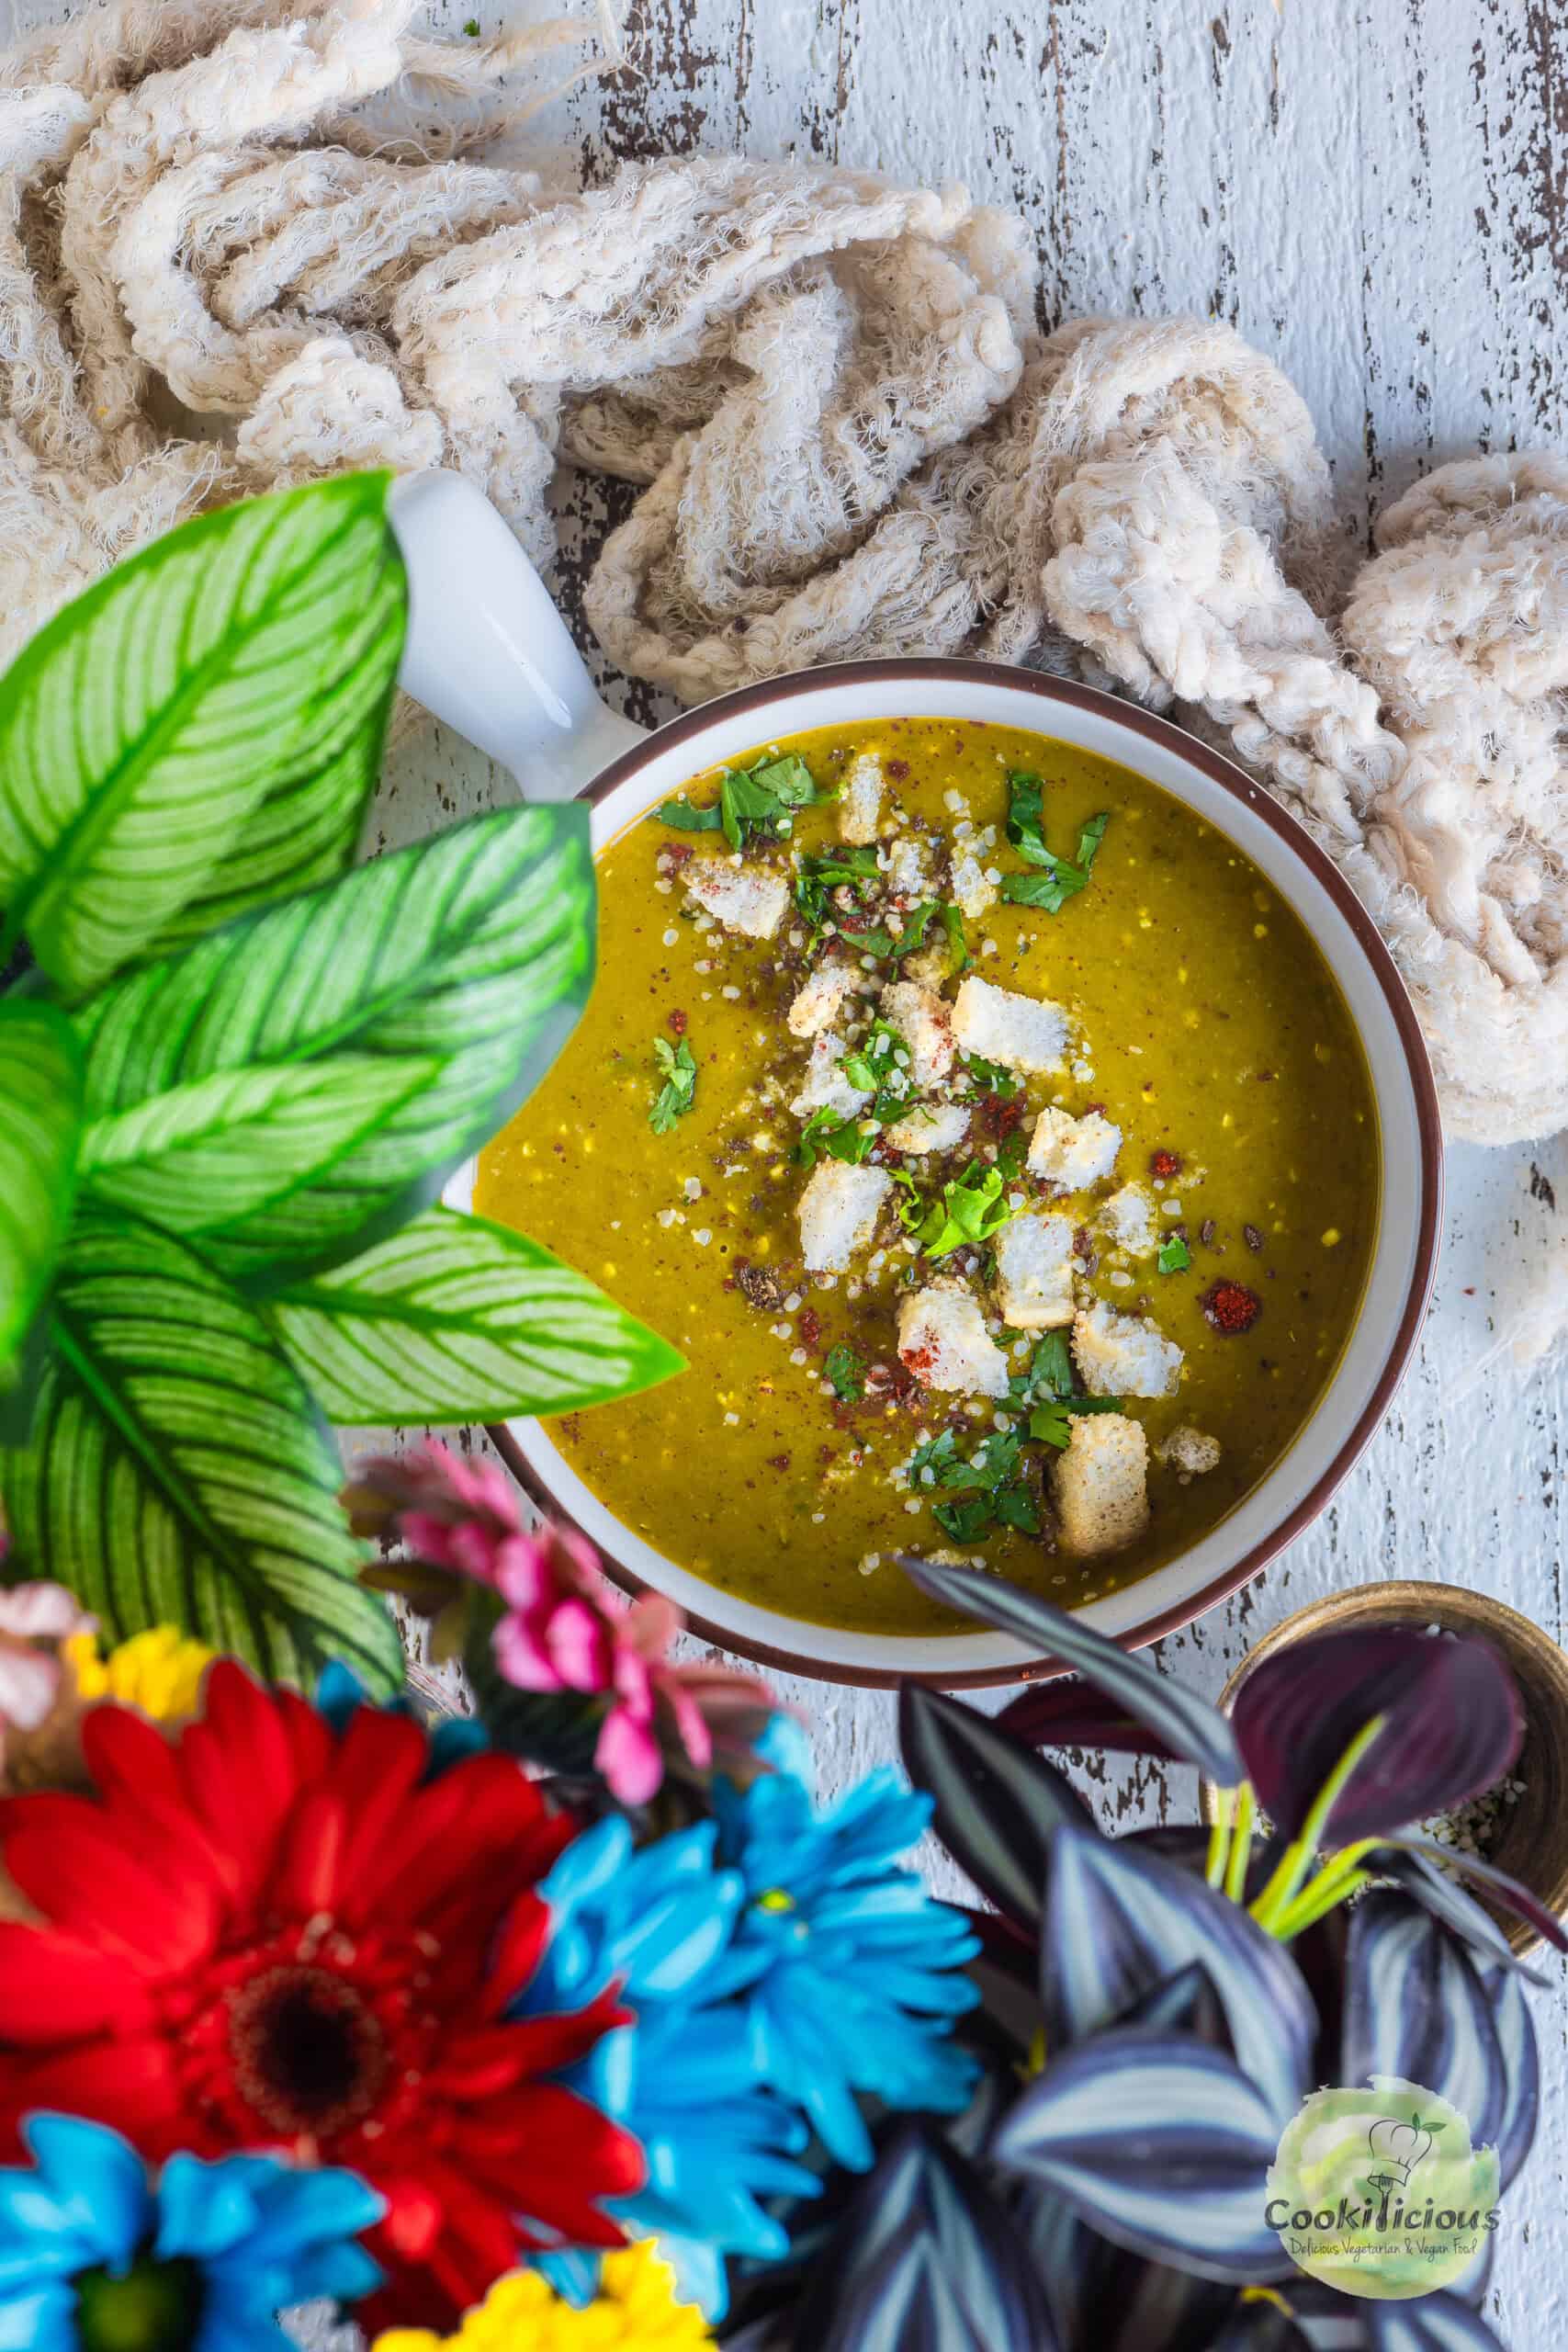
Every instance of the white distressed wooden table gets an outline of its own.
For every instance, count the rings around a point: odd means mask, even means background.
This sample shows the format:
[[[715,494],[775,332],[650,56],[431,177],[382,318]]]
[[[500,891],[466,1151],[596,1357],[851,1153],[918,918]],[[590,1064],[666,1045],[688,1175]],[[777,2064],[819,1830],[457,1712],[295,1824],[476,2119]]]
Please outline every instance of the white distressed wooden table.
[[[627,73],[580,88],[535,126],[540,139],[598,176],[627,156],[698,149],[845,160],[922,182],[960,177],[985,198],[1018,206],[1038,232],[1048,318],[1189,310],[1222,316],[1280,361],[1305,395],[1334,467],[1348,533],[1360,542],[1380,507],[1432,463],[1475,449],[1563,439],[1568,339],[1568,0],[630,0]],[[1568,1366],[1524,1379],[1490,1355],[1494,1319],[1563,1239],[1552,1191],[1568,1205],[1568,1148],[1556,1139],[1529,1150],[1450,1154],[1447,1253],[1418,1362],[1388,1420],[1331,1510],[1270,1570],[1162,1649],[1163,1666],[1211,1693],[1262,1630],[1319,1594],[1386,1575],[1453,1580],[1494,1591],[1562,1638]],[[1509,2199],[1490,2314],[1512,2352],[1546,2352],[1568,2340],[1567,2052],[1561,1991],[1536,1998],[1545,2072],[1541,2132],[1530,2167]],[[379,811],[386,841],[413,838],[510,790],[467,747],[434,731],[398,756]],[[893,1754],[888,1699],[802,1684],[789,1692],[812,1723],[826,1790]],[[1144,1767],[1107,1778],[1096,1794],[1111,1821],[1181,1816],[1192,1801],[1184,1776]],[[600,483],[567,483],[562,492],[564,596],[620,507]],[[454,31],[474,12],[489,33],[521,13],[502,0],[448,0],[432,18]],[[0,38],[62,13],[58,0],[0,0]],[[601,669],[607,697],[640,719],[665,716],[664,706]]]

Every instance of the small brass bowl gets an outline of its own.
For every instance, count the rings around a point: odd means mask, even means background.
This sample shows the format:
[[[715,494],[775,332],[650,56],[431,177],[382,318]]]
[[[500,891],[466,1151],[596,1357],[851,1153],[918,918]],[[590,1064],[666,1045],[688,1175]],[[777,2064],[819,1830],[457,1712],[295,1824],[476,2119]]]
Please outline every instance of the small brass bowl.
[[[1525,1783],[1517,1801],[1502,1811],[1495,1838],[1483,1858],[1519,1881],[1559,1917],[1568,1911],[1568,1656],[1533,1622],[1491,1597],[1451,1585],[1393,1579],[1327,1597],[1295,1612],[1263,1636],[1230,1675],[1218,1702],[1227,1714],[1243,1682],[1259,1661],[1305,1636],[1397,1624],[1437,1625],[1448,1633],[1486,1638],[1503,1654],[1518,1687],[1526,1724],[1524,1743],[1511,1774]],[[1479,1883],[1470,1883],[1469,1890],[1504,1929],[1515,1952],[1522,1957],[1540,1949],[1543,1940],[1530,1926],[1487,1900]],[[1214,1820],[1216,1791],[1205,1781],[1199,1791],[1204,1823]]]

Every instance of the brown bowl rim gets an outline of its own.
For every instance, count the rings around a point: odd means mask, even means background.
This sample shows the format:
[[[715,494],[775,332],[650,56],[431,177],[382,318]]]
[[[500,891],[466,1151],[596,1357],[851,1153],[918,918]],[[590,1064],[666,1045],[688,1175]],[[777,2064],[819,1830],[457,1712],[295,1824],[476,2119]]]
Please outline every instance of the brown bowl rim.
[[[1117,1639],[1131,1650],[1183,1628],[1250,1581],[1319,1515],[1355,1465],[1387,1411],[1415,1349],[1435,1282],[1442,1202],[1442,1137],[1436,1085],[1415,1010],[1381,934],[1340,873],[1295,818],[1232,761],[1165,718],[1100,689],[1010,665],[952,657],[903,657],[822,665],[735,690],[671,719],[608,764],[575,797],[594,806],[635,775],[649,758],[707,729],[716,718],[838,684],[869,688],[911,677],[970,685],[1001,685],[1031,695],[1043,704],[1098,713],[1186,761],[1264,820],[1320,884],[1353,933],[1384,995],[1400,1037],[1416,1105],[1421,1195],[1416,1253],[1405,1301],[1372,1393],[1332,1462],[1284,1520],[1210,1583]],[[1049,1657],[1015,1665],[948,1672],[834,1666],[752,1641],[688,1613],[686,1624],[697,1637],[774,1670],[848,1687],[888,1689],[914,1680],[950,1690],[995,1688],[1064,1673],[1068,1668]],[[490,1424],[487,1431],[511,1473],[538,1508],[574,1528],[577,1524],[523,1454],[505,1424]],[[648,1589],[636,1571],[595,1543],[607,1571],[622,1589],[634,1596]]]

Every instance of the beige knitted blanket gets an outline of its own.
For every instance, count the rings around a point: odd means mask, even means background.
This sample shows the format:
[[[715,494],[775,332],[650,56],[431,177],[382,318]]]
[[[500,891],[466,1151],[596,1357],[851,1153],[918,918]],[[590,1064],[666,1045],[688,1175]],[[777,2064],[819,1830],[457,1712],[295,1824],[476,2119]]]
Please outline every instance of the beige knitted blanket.
[[[117,555],[207,503],[348,465],[457,466],[487,490],[538,560],[553,551],[547,491],[558,466],[584,467],[645,486],[591,575],[586,610],[611,659],[688,700],[795,666],[860,655],[960,650],[1082,673],[1224,737],[1332,854],[1382,926],[1414,994],[1437,1063],[1450,1134],[1500,1144],[1568,1125],[1568,803],[1561,734],[1568,674],[1568,463],[1551,454],[1488,458],[1440,468],[1382,516],[1376,555],[1348,582],[1336,576],[1328,476],[1303,403],[1270,363],[1214,322],[1078,321],[1046,338],[1035,329],[1036,255],[1014,215],[853,171],[708,156],[646,164],[585,192],[480,160],[583,27],[553,25],[490,46],[413,35],[410,0],[114,0],[0,59],[0,659]]]

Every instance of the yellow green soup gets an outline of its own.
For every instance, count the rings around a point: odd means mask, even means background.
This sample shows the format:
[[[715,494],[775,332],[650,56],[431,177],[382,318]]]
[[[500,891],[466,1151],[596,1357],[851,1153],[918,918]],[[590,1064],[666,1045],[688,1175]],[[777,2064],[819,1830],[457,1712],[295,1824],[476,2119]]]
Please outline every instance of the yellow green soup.
[[[735,858],[726,835],[644,817],[599,856],[602,961],[589,1010],[549,1077],[481,1157],[477,1207],[548,1246],[679,1346],[692,1368],[651,1392],[557,1421],[560,1450],[617,1519],[714,1586],[792,1615],[866,1632],[921,1633],[940,1619],[893,1565],[897,1550],[942,1551],[989,1566],[1071,1606],[1138,1578],[1213,1528],[1278,1461],[1314,1408],[1350,1332],[1375,1237],[1379,1145],[1368,1072],[1337,985],[1303,925],[1232,842],[1148,781],[1071,745],[971,722],[905,718],[795,737],[737,763],[799,759],[822,797],[777,820],[788,831],[745,838],[744,868],[779,876],[793,899],[771,939],[737,934],[703,910],[686,887],[700,860]],[[897,1177],[872,1237],[842,1272],[806,1273],[797,1209],[807,1181],[797,1099],[812,1051],[785,1016],[823,957],[854,967],[865,989],[914,976],[951,1004],[966,971],[1067,1013],[1070,1041],[1057,1070],[1023,1077],[956,1060],[945,1091],[972,1106],[967,1136],[953,1152],[900,1156],[877,1133],[839,1141]],[[1145,1318],[1183,1353],[1174,1394],[1116,1400],[1148,1440],[1147,1527],[1123,1549],[1086,1558],[1066,1549],[1048,1472],[1066,1426],[1033,1377],[1043,1338],[1047,1375],[1061,1369],[1063,1339],[1005,1328],[996,1309],[994,1238],[928,1259],[949,1181],[976,1200],[999,1165],[990,1216],[1054,1209],[1072,1218],[1076,1306]],[[1008,1398],[923,1390],[898,1359],[899,1305],[933,1278],[971,1292],[1014,1376]],[[1039,1114],[1051,1104],[1077,1118],[1097,1110],[1122,1133],[1113,1173],[1066,1196],[1021,1166]],[[853,881],[809,887],[848,820],[844,780],[873,757],[884,779],[878,838]],[[1146,1203],[1157,1246],[1130,1251],[1102,1224],[1105,1200],[1132,1183]],[[871,1046],[878,999],[856,994],[836,1025],[850,1056]],[[1018,775],[1039,778],[1039,831],[1009,840]],[[1201,1432],[1212,1468],[1160,1454],[1176,1430]],[[1028,886],[1055,907],[998,898],[976,915],[956,912],[960,877],[968,901]],[[718,774],[693,781],[689,807],[716,806]]]

